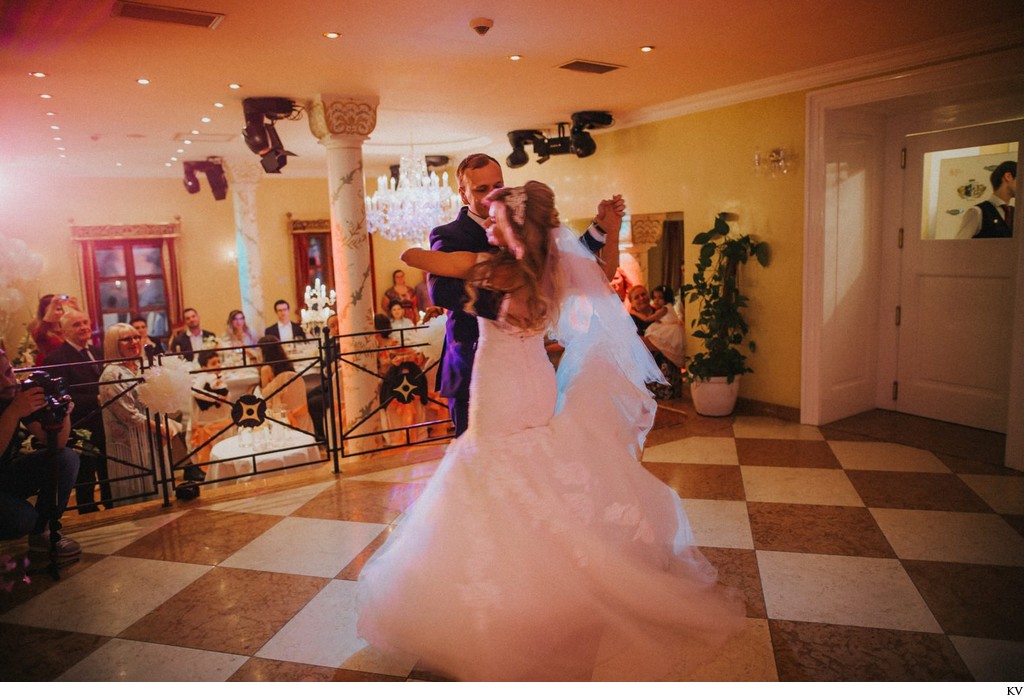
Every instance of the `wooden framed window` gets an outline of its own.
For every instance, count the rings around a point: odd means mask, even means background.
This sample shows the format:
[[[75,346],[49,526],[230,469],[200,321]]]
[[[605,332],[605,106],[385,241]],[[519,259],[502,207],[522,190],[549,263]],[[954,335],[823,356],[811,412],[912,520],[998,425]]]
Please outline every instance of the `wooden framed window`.
[[[171,335],[173,321],[180,315],[180,284],[175,253],[175,243],[180,231],[180,223],[151,225],[72,227],[72,238],[78,242],[88,311],[100,338],[107,327],[118,322],[129,322],[135,315],[147,318],[149,336],[165,340]]]

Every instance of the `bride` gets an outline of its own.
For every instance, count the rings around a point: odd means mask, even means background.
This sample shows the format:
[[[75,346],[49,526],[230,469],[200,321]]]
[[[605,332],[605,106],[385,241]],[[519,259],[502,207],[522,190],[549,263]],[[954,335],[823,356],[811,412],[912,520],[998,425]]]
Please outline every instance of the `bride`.
[[[361,572],[358,589],[359,635],[376,647],[419,657],[419,666],[464,681],[659,680],[674,677],[704,661],[742,624],[742,603],[716,583],[716,572],[699,552],[678,496],[644,469],[638,460],[657,407],[644,383],[664,380],[608,283],[618,264],[617,232],[609,232],[604,271],[571,232],[560,227],[551,189],[536,181],[491,193],[489,241],[499,249],[492,254],[407,250],[401,260],[428,273],[466,279],[471,303],[478,288],[496,290],[501,301],[494,321],[483,320],[472,379],[469,430],[452,443],[425,491]],[[546,330],[566,348],[556,376],[544,348]]]

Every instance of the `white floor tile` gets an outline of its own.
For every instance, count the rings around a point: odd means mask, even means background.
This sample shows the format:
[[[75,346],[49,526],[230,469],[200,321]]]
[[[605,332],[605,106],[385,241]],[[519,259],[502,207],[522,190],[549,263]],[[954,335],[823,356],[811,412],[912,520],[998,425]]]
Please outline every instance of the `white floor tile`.
[[[696,437],[690,437],[654,446],[646,449],[643,454],[643,461],[658,462],[708,464],[724,464],[735,465],[739,464],[734,438]]]
[[[1000,516],[995,514],[872,508],[871,513],[898,556],[905,559],[1013,566],[1024,566],[1024,538]]]
[[[1024,478],[1016,476],[961,474],[960,478],[991,507],[997,512],[1003,514],[1024,515]]]
[[[746,503],[741,501],[706,500],[702,499],[684,499],[683,504],[693,530],[695,543],[700,546],[753,549],[753,542]]]
[[[287,516],[294,512],[325,490],[334,484],[330,480],[324,482],[261,495],[202,506],[208,510],[251,513],[269,515]]]
[[[879,442],[845,441],[828,441],[829,446],[844,469],[880,471],[946,473],[951,471],[932,452],[899,444]]]
[[[144,559],[109,556],[3,615],[0,620],[4,622],[108,636],[115,636],[210,570],[210,566]]]
[[[97,554],[112,554],[157,529],[183,515],[185,511],[180,511],[159,516],[124,522],[68,533],[74,539],[80,544],[85,552]]]
[[[807,440],[822,440],[823,437],[818,427],[793,423],[776,418],[748,416],[736,416],[733,425],[733,434],[738,438],[802,439]]]
[[[225,681],[247,661],[249,657],[202,650],[117,639],[112,639],[56,679],[65,682],[83,681],[170,682],[212,682]]]
[[[899,560],[765,551],[757,551],[757,557],[768,616],[775,619],[938,633],[943,632]]]
[[[416,659],[408,656],[385,654],[368,646],[356,633],[356,581],[333,580],[257,652],[257,657],[376,673],[394,676],[405,676],[413,669]]]
[[[333,578],[387,526],[383,524],[314,519],[293,517],[283,520],[222,562],[220,566]]]
[[[767,502],[818,505],[862,506],[863,502],[856,490],[843,471],[838,469],[742,466],[741,471],[747,502]]]

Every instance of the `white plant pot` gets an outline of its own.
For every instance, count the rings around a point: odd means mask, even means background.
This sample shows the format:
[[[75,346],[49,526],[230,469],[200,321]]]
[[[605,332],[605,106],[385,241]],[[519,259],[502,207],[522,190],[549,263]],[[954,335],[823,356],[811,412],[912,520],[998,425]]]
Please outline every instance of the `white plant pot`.
[[[713,377],[707,380],[693,378],[690,386],[691,396],[696,412],[701,415],[714,417],[730,415],[734,410],[738,395],[740,375],[737,375],[730,384],[725,377]]]

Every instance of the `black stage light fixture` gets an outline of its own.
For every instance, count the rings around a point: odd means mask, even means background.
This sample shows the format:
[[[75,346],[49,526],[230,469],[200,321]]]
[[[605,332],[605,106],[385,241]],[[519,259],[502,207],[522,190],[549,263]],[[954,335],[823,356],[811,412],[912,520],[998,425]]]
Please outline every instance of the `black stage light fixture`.
[[[580,158],[590,157],[596,150],[596,143],[586,130],[609,126],[614,123],[611,113],[598,111],[583,111],[572,114],[571,129],[566,133],[569,123],[558,123],[558,137],[547,138],[538,130],[516,130],[507,133],[512,150],[505,163],[512,168],[523,167],[529,160],[525,150],[526,144],[532,144],[538,165],[545,162],[552,156],[571,153]]]
[[[271,98],[247,98],[243,100],[243,108],[245,124],[242,134],[246,144],[252,152],[261,157],[261,163],[266,173],[279,173],[287,162],[287,156],[296,156],[292,152],[285,150],[273,124],[278,120],[291,117],[296,111],[296,104],[291,99],[270,97]]]
[[[183,161],[184,175],[184,184],[186,189],[191,195],[200,192],[200,184],[197,173],[205,173],[215,200],[221,200],[225,199],[228,187],[227,179],[223,167],[221,157],[210,157],[203,161]]]

